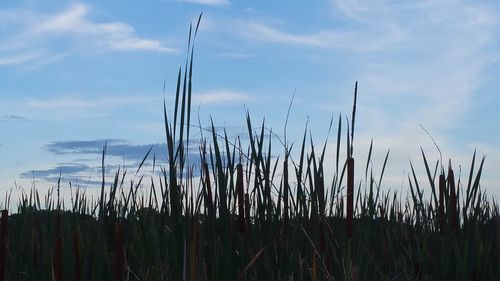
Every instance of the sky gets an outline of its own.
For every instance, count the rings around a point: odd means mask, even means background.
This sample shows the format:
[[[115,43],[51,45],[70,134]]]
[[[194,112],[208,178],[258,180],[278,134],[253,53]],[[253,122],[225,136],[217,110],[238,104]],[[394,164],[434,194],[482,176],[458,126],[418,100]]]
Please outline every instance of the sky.
[[[359,83],[354,157],[364,164],[372,138],[374,143],[373,172],[379,174],[385,153],[391,149],[383,186],[394,190],[405,189],[411,160],[423,185],[427,186],[420,147],[433,164],[440,157],[427,130],[441,150],[444,161],[452,160],[452,166],[466,177],[475,148],[478,158],[487,155],[481,185],[492,196],[500,196],[500,113],[500,3],[496,1],[437,0],[433,1],[353,0],[306,1],[163,0],[140,1],[69,1],[23,0],[0,2],[0,192],[27,190],[33,185],[42,190],[54,185],[60,176],[65,187],[70,183],[88,187],[90,194],[99,180],[102,146],[108,141],[107,168],[109,172],[121,166],[134,171],[151,146],[159,164],[165,162],[163,111],[164,84],[168,112],[172,113],[177,71],[185,62],[189,27],[204,12],[196,41],[194,61],[193,109],[203,126],[208,126],[211,117],[217,127],[226,128],[232,137],[246,134],[245,119],[247,109],[256,124],[265,117],[267,127],[282,136],[289,104],[294,96],[287,127],[288,138],[299,144],[306,124],[318,145],[326,141],[331,118],[350,116],[355,80]],[[333,159],[335,137],[333,133],[328,140],[327,156]],[[333,160],[324,165],[333,168]]]

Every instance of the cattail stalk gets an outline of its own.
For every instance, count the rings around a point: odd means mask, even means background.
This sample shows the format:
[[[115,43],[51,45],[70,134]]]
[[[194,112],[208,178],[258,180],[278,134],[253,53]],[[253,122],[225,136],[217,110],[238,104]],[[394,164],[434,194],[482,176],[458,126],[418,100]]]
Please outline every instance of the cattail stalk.
[[[439,177],[439,204],[438,211],[440,230],[442,234],[444,232],[445,224],[444,204],[445,191],[446,183],[445,175],[441,174]]]
[[[246,231],[246,226],[245,217],[244,204],[245,206],[244,197],[243,176],[243,169],[241,164],[238,164],[236,168],[237,170],[237,174],[236,187],[238,202],[238,216],[240,233],[245,235]]]
[[[283,180],[284,196],[283,201],[284,199],[284,211],[283,215],[285,223],[288,223],[289,215],[289,189],[288,170],[288,157],[285,157],[284,165],[283,170]]]
[[[451,163],[449,168],[448,175],[448,180],[450,188],[450,221],[451,229],[455,232],[459,231],[458,230],[458,226],[457,209],[457,196],[455,188],[455,182],[453,169],[451,167]]]
[[[250,228],[250,203],[249,194],[247,193],[245,193],[245,199],[244,197],[245,203],[245,213],[246,225],[246,229],[247,233],[249,232]]]
[[[347,203],[346,226],[346,230],[347,236],[348,238],[352,238],[353,230],[353,223],[354,211],[353,207],[354,199],[354,158],[350,157],[347,160]]]

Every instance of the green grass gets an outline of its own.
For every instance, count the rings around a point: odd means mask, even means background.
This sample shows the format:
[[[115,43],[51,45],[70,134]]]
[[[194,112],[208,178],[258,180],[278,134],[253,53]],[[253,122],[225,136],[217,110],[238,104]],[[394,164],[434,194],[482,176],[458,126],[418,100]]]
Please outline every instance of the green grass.
[[[105,146],[102,154],[103,178],[99,200],[87,197],[78,187],[66,201],[59,197],[59,184],[45,194],[40,194],[35,188],[19,197],[17,213],[3,219],[0,231],[0,279],[4,269],[7,280],[494,280],[499,276],[500,233],[499,208],[495,201],[488,200],[480,184],[484,158],[477,162],[475,152],[466,182],[456,179],[451,166],[439,161],[432,168],[422,150],[422,162],[428,181],[424,184],[419,182],[413,164],[408,178],[409,194],[386,191],[381,185],[389,155],[388,151],[379,176],[374,178],[371,162],[371,145],[366,161],[354,161],[353,145],[356,105],[355,100],[350,121],[343,123],[341,116],[337,121],[335,159],[326,158],[327,145],[316,147],[306,127],[297,152],[292,154],[292,144],[285,138],[276,152],[275,136],[263,123],[256,128],[247,112],[247,136],[230,140],[225,130],[201,129],[191,123],[191,94],[193,59],[193,42],[199,25],[190,34],[188,57],[184,68],[180,68],[172,117],[167,114],[168,105],[164,104],[165,137],[168,165],[150,179],[143,176],[129,177],[126,171],[119,170],[110,184],[105,182]],[[200,155],[198,164],[188,166],[188,151],[197,147]],[[205,137],[194,147],[189,137],[195,127]],[[354,164],[365,167],[365,175],[354,175]],[[139,175],[144,163],[151,157],[148,151],[135,173]],[[334,171],[324,170],[326,162],[335,163]],[[347,152],[347,159],[340,159],[342,148]]]

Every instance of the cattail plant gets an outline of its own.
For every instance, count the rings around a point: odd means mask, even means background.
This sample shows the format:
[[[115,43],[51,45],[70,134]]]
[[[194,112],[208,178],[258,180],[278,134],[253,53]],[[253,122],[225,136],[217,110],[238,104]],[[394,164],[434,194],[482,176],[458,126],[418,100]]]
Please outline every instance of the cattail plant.
[[[239,229],[241,234],[245,234],[246,232],[246,228],[245,211],[244,209],[245,205],[244,198],[243,177],[243,168],[241,164],[236,165],[237,174],[237,178],[236,187],[238,206],[238,211]]]
[[[357,97],[358,84],[356,81],[355,85],[354,96],[354,100],[352,114],[351,137],[349,143],[349,131],[348,134],[348,143],[347,147],[348,151],[347,156],[347,200],[346,207],[347,205],[346,216],[346,233],[348,238],[352,238],[353,232],[354,205],[354,162],[353,153],[354,131],[355,120]]]
[[[346,230],[347,236],[348,238],[352,238],[353,233],[354,201],[354,158],[351,157],[347,159],[347,197],[346,224]]]

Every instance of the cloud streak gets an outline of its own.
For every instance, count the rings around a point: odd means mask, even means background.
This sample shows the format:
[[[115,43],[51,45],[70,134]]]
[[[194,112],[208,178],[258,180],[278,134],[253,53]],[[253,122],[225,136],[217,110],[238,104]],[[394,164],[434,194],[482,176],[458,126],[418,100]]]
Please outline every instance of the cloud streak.
[[[38,51],[33,51],[35,52],[18,53],[12,54],[5,56],[1,56],[0,59],[0,66],[14,65],[27,63],[37,59],[43,56],[43,53]]]

